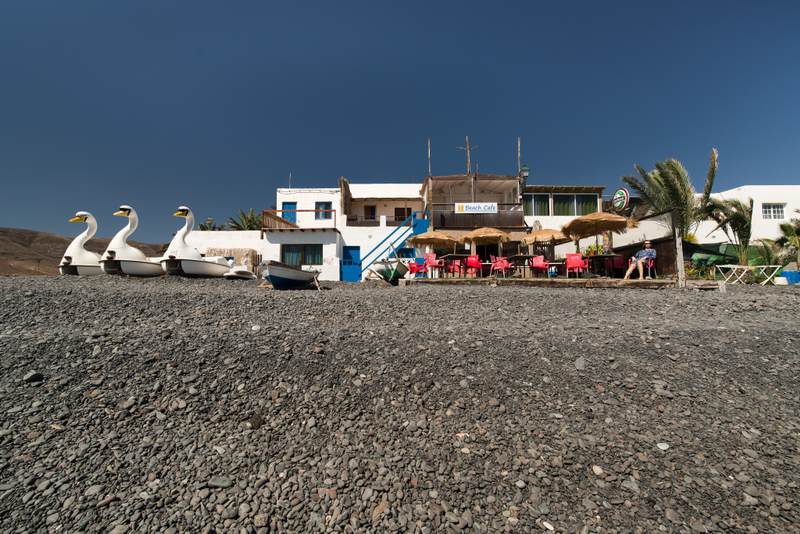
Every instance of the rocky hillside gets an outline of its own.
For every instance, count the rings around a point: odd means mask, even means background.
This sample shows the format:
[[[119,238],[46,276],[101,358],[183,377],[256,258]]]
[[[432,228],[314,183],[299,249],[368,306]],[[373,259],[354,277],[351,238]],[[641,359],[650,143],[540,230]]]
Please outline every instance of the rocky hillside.
[[[73,238],[45,232],[24,229],[0,227],[0,275],[58,275],[58,264],[65,250]],[[164,246],[130,241],[133,245],[141,249],[148,255],[157,255],[164,250]],[[93,238],[87,245],[87,249],[102,253],[108,245],[110,238]]]

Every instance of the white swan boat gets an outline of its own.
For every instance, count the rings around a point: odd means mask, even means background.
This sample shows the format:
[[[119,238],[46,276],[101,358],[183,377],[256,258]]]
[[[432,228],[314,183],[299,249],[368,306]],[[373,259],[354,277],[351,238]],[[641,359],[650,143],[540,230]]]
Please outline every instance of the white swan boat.
[[[99,263],[101,254],[86,250],[84,246],[86,242],[94,236],[97,230],[97,225],[96,220],[91,213],[84,211],[78,211],[73,217],[69,219],[69,222],[82,222],[87,224],[86,230],[74,238],[63,255],[59,265],[59,272],[63,275],[98,275],[104,273]]]
[[[186,238],[192,231],[194,224],[194,217],[191,209],[185,206],[180,206],[173,216],[185,218],[185,224],[175,235],[160,261],[163,271],[171,275],[179,275],[195,277],[222,277],[231,270],[232,263],[228,258],[221,256],[207,257],[202,255],[196,248],[189,246],[186,242]]]
[[[109,274],[122,274],[131,276],[146,277],[159,276],[164,274],[159,258],[149,258],[139,249],[128,244],[127,240],[138,227],[138,215],[132,207],[127,205],[122,205],[113,215],[128,218],[128,223],[113,237],[100,261],[103,271]]]

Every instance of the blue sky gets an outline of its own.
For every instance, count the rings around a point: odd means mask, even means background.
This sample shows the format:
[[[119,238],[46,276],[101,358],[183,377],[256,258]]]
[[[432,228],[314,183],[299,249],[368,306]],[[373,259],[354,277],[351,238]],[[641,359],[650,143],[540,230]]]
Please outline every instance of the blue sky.
[[[140,214],[139,240],[167,241],[180,222],[170,216],[177,204],[189,204],[198,216],[223,220],[240,208],[268,208],[274,201],[274,188],[287,185],[290,171],[296,186],[334,186],[340,174],[358,182],[420,180],[425,171],[425,138],[432,138],[434,174],[461,172],[464,167],[463,138],[466,133],[479,147],[474,156],[482,172],[514,173],[516,136],[523,137],[523,159],[532,169],[531,183],[604,184],[613,189],[637,162],[649,167],[658,160],[676,156],[700,183],[712,145],[721,151],[717,190],[749,183],[800,183],[800,36],[800,2],[691,2],[358,2],[52,1],[20,0],[0,4],[0,224],[70,234],[76,229],[65,221],[76,209],[92,210],[100,220],[100,235],[112,235],[122,222],[110,215],[121,202],[134,205]]]

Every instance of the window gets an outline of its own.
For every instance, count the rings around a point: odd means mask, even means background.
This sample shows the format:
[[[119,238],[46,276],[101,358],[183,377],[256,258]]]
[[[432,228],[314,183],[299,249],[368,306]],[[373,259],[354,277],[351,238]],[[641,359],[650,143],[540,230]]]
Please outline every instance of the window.
[[[397,221],[403,221],[410,216],[412,212],[411,208],[405,207],[395,207],[394,210],[394,219]]]
[[[376,206],[374,205],[365,205],[364,208],[364,219],[367,220],[375,220],[376,218]]]
[[[575,216],[575,195],[555,194],[553,195],[554,215],[559,216]]]
[[[332,218],[332,202],[315,202],[315,220],[328,220]],[[322,211],[326,209],[328,211]]]
[[[549,194],[527,194],[523,196],[523,210],[525,216],[550,216]]]
[[[298,267],[302,265],[322,265],[322,244],[307,244],[303,245],[297,244],[285,244],[281,246],[281,261],[288,265]]]
[[[533,197],[533,210],[535,216],[550,216],[550,203],[548,194],[534,194]]]
[[[576,215],[585,215],[593,213],[597,211],[597,196],[592,194],[580,194],[575,196],[576,200]]]
[[[784,219],[784,210],[785,204],[779,203],[762,203],[762,215],[764,219]]]

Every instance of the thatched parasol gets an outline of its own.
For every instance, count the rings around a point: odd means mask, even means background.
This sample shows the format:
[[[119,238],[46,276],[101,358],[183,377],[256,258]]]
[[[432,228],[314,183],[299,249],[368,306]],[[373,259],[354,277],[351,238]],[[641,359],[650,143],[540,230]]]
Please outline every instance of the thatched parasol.
[[[456,238],[442,231],[431,231],[416,235],[408,239],[408,243],[415,246],[420,245],[427,245],[435,247],[437,246],[442,247],[448,247],[456,245],[458,241]]]
[[[521,241],[523,245],[528,245],[536,243],[550,243],[557,244],[569,241],[571,239],[561,232],[561,231],[553,229],[539,229],[541,230],[536,230],[525,236]]]
[[[510,235],[507,233],[495,228],[486,227],[482,227],[467,233],[461,237],[461,242],[486,243],[502,243],[510,240]]]
[[[581,238],[599,234],[606,231],[619,232],[638,226],[638,222],[634,220],[618,215],[606,212],[596,212],[583,216],[577,217],[562,227],[562,232],[567,236],[576,240]]]

